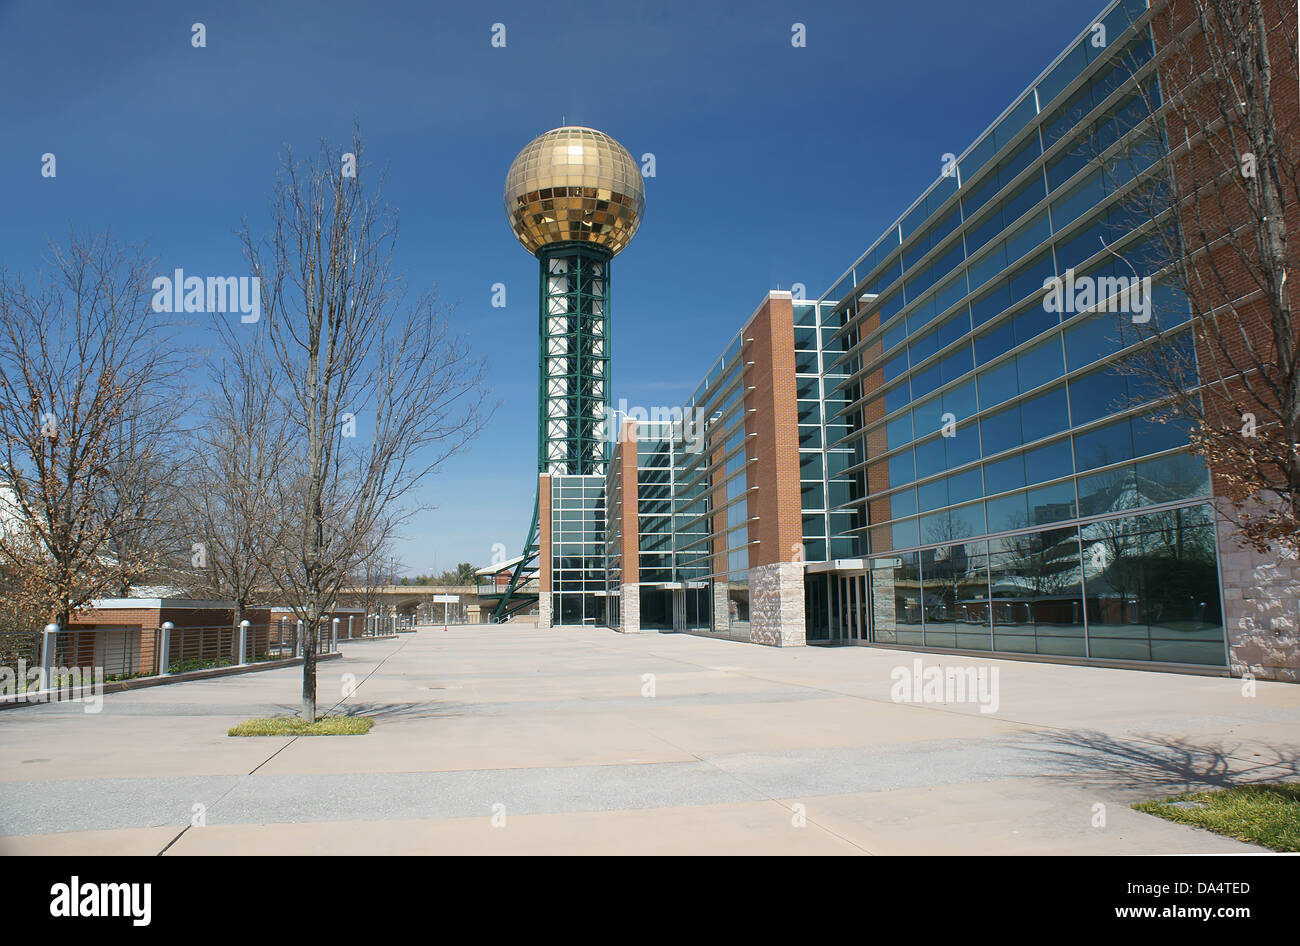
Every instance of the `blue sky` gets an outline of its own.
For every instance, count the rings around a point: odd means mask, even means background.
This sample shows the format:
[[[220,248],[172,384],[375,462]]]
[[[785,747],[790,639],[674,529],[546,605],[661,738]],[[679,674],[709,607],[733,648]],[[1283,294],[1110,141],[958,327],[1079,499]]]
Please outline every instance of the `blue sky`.
[[[163,273],[236,274],[244,271],[234,230],[246,215],[257,232],[284,144],[312,154],[322,137],[341,145],[359,117],[372,161],[388,167],[387,198],[402,214],[396,261],[414,289],[434,286],[487,364],[496,417],[468,452],[447,463],[420,496],[438,507],[413,519],[398,550],[408,573],[439,571],[463,560],[486,563],[498,541],[514,552],[524,539],[535,486],[537,263],[511,236],[502,207],[502,184],[511,159],[532,137],[564,122],[594,126],[616,137],[635,155],[656,155],[644,224],[612,270],[614,398],[645,407],[680,404],[769,289],[804,283],[811,296],[822,293],[937,176],[942,153],[960,153],[1103,8],[1103,0],[928,0],[924,3],[696,2],[640,4],[570,0],[561,3],[281,2],[106,3],[0,0],[0,264],[31,273],[50,238],[110,227],[122,239],[146,243]],[[57,155],[57,178],[40,177],[41,154]],[[490,307],[491,286],[507,284],[507,308]],[[206,24],[207,47],[191,47],[191,23]],[[791,25],[806,24],[807,48],[791,46]],[[506,24],[506,48],[489,43],[496,22]]]

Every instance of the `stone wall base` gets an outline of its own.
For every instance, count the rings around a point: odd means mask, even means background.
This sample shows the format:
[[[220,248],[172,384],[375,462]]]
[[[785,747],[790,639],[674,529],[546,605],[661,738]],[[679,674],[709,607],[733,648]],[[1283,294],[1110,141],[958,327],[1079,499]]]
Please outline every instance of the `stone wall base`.
[[[727,633],[730,628],[728,585],[726,577],[712,579],[712,602],[711,627],[714,632]]]
[[[553,626],[552,617],[552,596],[548,593],[540,593],[538,603],[537,627],[542,628],[549,628]]]
[[[771,646],[800,646],[806,643],[804,580],[804,570],[801,563],[783,562],[751,568],[749,575],[750,609],[750,641]]]
[[[1238,545],[1234,537],[1236,529],[1221,508],[1216,517],[1223,596],[1223,618],[1227,636],[1230,670],[1238,677],[1248,672],[1258,679],[1300,682],[1300,563],[1295,550],[1276,548],[1265,554]]]
[[[640,591],[640,586],[636,584],[621,584],[620,589],[620,604],[619,609],[620,623],[618,629],[621,633],[640,633],[639,611]]]

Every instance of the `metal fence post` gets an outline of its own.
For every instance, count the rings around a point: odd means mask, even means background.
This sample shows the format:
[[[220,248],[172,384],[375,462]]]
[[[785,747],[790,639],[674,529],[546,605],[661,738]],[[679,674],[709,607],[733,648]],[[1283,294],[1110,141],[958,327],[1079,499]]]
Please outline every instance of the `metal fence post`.
[[[340,622],[339,618],[336,617],[332,619],[331,626],[331,651],[336,650],[339,637],[338,632]]]
[[[173,622],[163,622],[160,629],[159,662],[159,675],[170,675],[170,655],[171,633],[174,628]]]
[[[295,657],[301,656],[305,656],[305,648],[303,638],[303,631],[304,623],[300,618],[296,623],[296,630],[294,654]]]
[[[353,638],[353,615],[350,614],[348,617],[348,634],[347,639],[350,640]]]
[[[239,648],[239,665],[247,664],[247,636],[250,625],[250,621],[246,619],[241,621],[239,627],[240,631]]]

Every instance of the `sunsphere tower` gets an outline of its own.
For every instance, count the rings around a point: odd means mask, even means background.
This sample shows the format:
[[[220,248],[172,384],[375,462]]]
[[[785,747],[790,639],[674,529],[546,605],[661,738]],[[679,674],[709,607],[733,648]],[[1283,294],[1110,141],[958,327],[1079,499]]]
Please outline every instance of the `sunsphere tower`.
[[[604,475],[608,448],[606,423],[610,402],[610,262],[630,241],[641,223],[645,201],[643,177],[633,156],[613,138],[592,128],[566,125],[537,136],[514,159],[507,175],[504,196],[506,213],[515,236],[540,261],[538,448],[538,474]],[[523,556],[495,612],[502,617],[523,573],[537,556],[537,506]]]

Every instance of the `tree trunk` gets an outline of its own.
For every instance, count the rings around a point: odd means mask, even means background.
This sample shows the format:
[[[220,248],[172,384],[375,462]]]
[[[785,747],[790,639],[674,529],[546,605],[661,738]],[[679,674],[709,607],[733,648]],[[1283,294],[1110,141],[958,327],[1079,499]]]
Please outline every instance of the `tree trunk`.
[[[319,618],[314,607],[309,612],[308,619],[304,624],[304,630],[302,644],[304,656],[302,698],[302,714],[305,721],[313,724],[316,720],[316,646]]]

